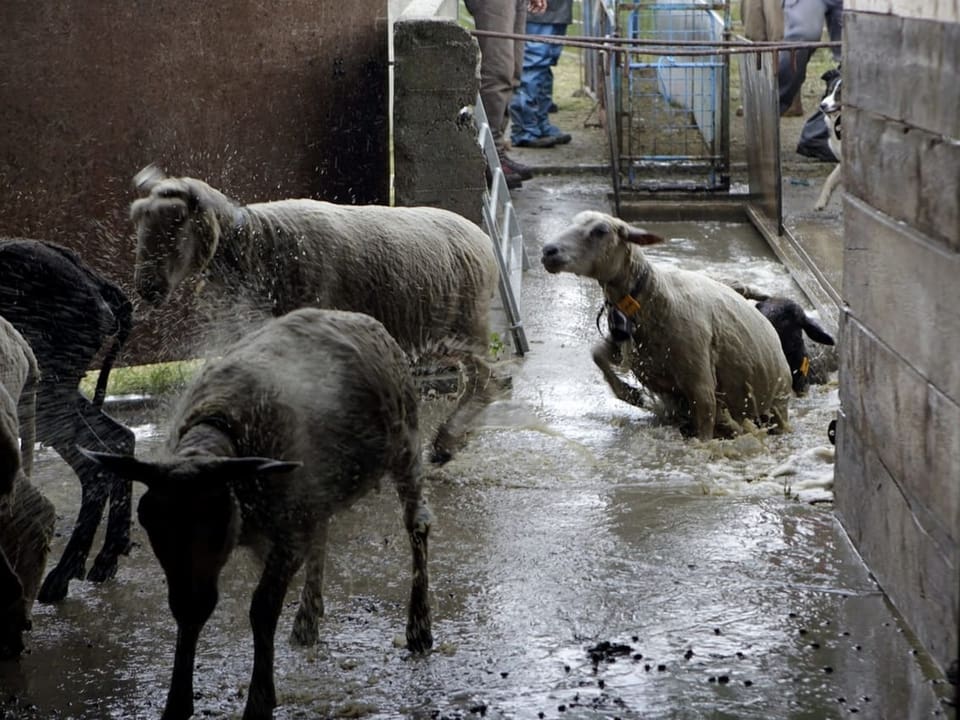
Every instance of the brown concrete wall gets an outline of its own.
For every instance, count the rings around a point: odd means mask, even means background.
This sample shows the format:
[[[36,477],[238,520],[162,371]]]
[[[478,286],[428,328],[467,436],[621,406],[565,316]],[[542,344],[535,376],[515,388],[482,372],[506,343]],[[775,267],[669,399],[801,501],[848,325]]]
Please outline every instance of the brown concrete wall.
[[[479,47],[468,32],[452,20],[422,19],[399,19],[394,26],[394,131],[395,199],[397,205],[430,205],[454,211],[480,224],[482,219],[481,204],[485,189],[484,160],[473,122],[458,122],[458,112],[465,106],[474,107],[479,87],[478,69]]]
[[[960,338],[960,308],[957,279],[960,274],[960,28],[955,18],[927,18],[920,12],[907,17],[871,11],[878,0],[853,0],[844,16],[844,245],[843,296],[845,304],[840,346],[841,421],[838,430],[836,500],[842,522],[885,591],[943,670],[957,661],[960,596]]]
[[[157,162],[171,174],[199,176],[242,202],[306,196],[348,203],[388,202],[387,87],[387,0],[239,0],[190,3],[132,0],[8,0],[0,4],[0,233],[59,241],[74,248],[97,267],[124,283],[132,276],[132,239],[126,211],[133,196],[131,176],[148,162]],[[137,332],[132,360],[148,360],[163,351],[151,346],[149,326]]]

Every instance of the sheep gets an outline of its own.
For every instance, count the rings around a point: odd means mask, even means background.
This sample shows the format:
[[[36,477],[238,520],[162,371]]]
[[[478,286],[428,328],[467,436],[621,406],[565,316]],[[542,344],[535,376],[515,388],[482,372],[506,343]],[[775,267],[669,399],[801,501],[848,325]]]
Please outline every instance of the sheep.
[[[31,627],[31,609],[44,571],[54,529],[55,513],[53,506],[28,480],[33,465],[36,391],[38,372],[36,360],[26,340],[8,321],[0,316],[0,660],[16,657],[24,649],[22,633]]]
[[[167,578],[170,607],[178,628],[173,674],[163,719],[186,719],[193,714],[193,663],[198,634],[216,606],[218,576],[235,546],[249,546],[264,564],[249,610],[254,639],[254,665],[244,719],[269,718],[276,702],[273,674],[274,635],[288,585],[302,564],[306,563],[306,575],[290,640],[306,646],[317,642],[326,536],[330,515],[347,506],[391,475],[398,491],[414,559],[406,635],[410,651],[426,652],[433,645],[428,597],[427,544],[431,516],[422,498],[417,396],[406,356],[378,321],[360,313],[304,308],[270,321],[229,348],[219,361],[209,361],[181,400],[168,441],[169,457],[153,462],[101,452],[89,454],[111,470],[148,487],[138,506],[138,515]]]
[[[111,368],[132,328],[132,305],[119,287],[91,269],[73,251],[55,244],[32,239],[6,238],[0,240],[0,314],[16,327],[33,349],[41,374],[37,403],[36,427],[38,440],[52,446],[77,475],[82,487],[81,505],[75,527],[57,565],[47,575],[38,594],[39,602],[57,602],[66,596],[70,579],[83,577],[86,561],[109,496],[110,506],[105,541],[86,578],[100,583],[116,575],[119,555],[127,553],[130,545],[131,499],[129,484],[106,475],[76,450],[77,443],[133,453],[134,433],[102,411],[102,405]],[[79,391],[79,384],[110,336],[114,338],[105,352],[92,402]]]
[[[549,273],[565,272],[596,279],[621,322],[620,333],[604,339],[593,348],[593,358],[618,399],[643,407],[642,391],[627,384],[615,374],[612,364],[620,343],[632,337],[630,367],[642,386],[658,396],[681,421],[681,426],[701,439],[742,434],[747,420],[757,423],[772,423],[774,431],[788,431],[788,401],[790,397],[790,373],[774,329],[750,303],[725,285],[696,272],[659,268],[648,261],[638,246],[662,242],[660,237],[604,213],[584,211],[574,217],[569,227],[542,247],[542,264]],[[686,428],[687,417],[693,424]]]
[[[479,227],[453,212],[429,207],[346,206],[308,199],[289,199],[241,206],[205,182],[190,177],[168,178],[152,164],[136,174],[135,185],[149,194],[132,202],[130,213],[137,235],[135,286],[140,296],[150,305],[161,305],[177,287],[193,276],[213,309],[219,304],[234,314],[241,300],[274,317],[305,306],[364,312],[380,320],[405,351],[414,355],[436,342],[468,349],[466,390],[452,416],[440,429],[434,441],[432,459],[439,464],[448,460],[470,420],[490,398],[485,394],[492,374],[482,357],[489,343],[489,308],[499,271],[491,240]]]
[[[803,335],[804,331],[813,342],[831,346],[835,345],[835,339],[794,300],[781,296],[771,296],[757,289],[738,282],[731,282],[731,287],[747,299],[756,301],[755,306],[769,321],[777,332],[783,352],[791,371],[793,392],[799,396],[806,394],[810,382],[822,382],[823,373],[812,366],[814,362],[807,350]]]

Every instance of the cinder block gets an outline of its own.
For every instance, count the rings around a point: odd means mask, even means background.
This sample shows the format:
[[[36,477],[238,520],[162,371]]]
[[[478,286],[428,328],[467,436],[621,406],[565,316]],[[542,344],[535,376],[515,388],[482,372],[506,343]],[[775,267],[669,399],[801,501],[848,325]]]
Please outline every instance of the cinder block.
[[[479,49],[475,40],[462,28],[452,21],[432,19],[399,20],[394,27],[395,70],[394,83],[394,152],[395,202],[399,205],[430,205],[451,210],[479,223],[481,219],[481,199],[486,188],[484,171],[485,163],[472,123],[458,121],[460,109],[475,103],[479,87],[478,70]]]

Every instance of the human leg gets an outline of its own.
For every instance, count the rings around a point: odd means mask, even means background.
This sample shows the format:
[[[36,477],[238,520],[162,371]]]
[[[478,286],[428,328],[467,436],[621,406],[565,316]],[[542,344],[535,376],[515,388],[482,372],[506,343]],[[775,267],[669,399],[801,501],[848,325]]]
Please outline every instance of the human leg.
[[[814,42],[820,39],[827,10],[826,0],[785,0],[783,9],[784,13],[784,41],[803,41]],[[806,68],[813,51],[809,49],[791,51],[782,51],[779,56],[778,78],[779,84],[779,102],[781,115],[788,109],[801,88],[805,79]]]
[[[550,144],[541,143],[540,103],[542,96],[542,87],[550,67],[550,44],[530,40],[524,43],[523,64],[519,85],[510,103],[511,129],[511,143],[516,146],[546,146]],[[543,35],[548,34],[545,30],[550,25],[528,22],[525,29],[527,35]]]
[[[518,43],[514,40],[490,37],[477,37],[481,55],[480,72],[480,96],[496,146],[501,151],[505,149],[503,130],[506,123],[507,109],[513,92],[515,73],[515,47]],[[502,0],[498,2],[470,2],[467,9],[473,14],[476,28],[485,31],[509,33],[515,32],[517,0]]]

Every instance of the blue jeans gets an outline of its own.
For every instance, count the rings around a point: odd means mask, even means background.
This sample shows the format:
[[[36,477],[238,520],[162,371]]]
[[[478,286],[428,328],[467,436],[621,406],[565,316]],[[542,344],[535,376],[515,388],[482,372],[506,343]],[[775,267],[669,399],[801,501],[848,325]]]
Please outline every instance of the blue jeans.
[[[564,45],[529,41],[524,46],[523,65],[519,86],[515,91],[509,107],[511,122],[511,141],[515,144],[519,141],[528,141],[541,137],[561,134],[560,130],[549,122],[549,108],[552,102],[553,84],[553,67],[557,64]],[[526,24],[526,35],[564,36],[568,25],[528,22]]]

